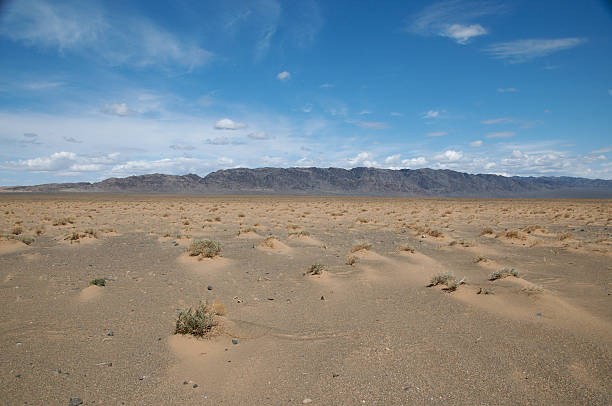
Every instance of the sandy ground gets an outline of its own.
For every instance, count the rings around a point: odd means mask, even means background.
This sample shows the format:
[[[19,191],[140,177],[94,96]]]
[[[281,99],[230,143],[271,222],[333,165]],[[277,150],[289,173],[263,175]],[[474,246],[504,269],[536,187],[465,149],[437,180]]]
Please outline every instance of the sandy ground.
[[[68,405],[72,397],[82,399],[83,404],[170,405],[304,404],[323,405],[374,404],[518,405],[553,404],[608,405],[612,403],[612,200],[512,200],[256,197],[73,195],[0,195],[0,405]],[[177,312],[206,299],[226,305],[215,336],[206,340],[173,334]],[[193,238],[219,240],[223,257],[199,261],[185,252]],[[433,275],[449,271],[466,282],[453,292],[427,286]],[[520,276],[488,281],[489,274],[504,267],[516,268]],[[322,276],[303,275],[312,264],[326,265]],[[94,278],[106,278],[106,287],[88,286]],[[20,241],[23,236],[36,238],[29,246]],[[347,256],[355,256],[355,264],[347,265]],[[476,294],[486,288],[494,294]]]

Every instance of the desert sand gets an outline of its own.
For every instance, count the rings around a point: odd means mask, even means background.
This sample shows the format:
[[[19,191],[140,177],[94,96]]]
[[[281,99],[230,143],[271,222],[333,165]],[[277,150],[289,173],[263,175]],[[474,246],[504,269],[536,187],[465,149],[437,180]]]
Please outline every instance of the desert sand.
[[[461,405],[612,404],[612,200],[511,200],[312,197],[119,195],[99,194],[50,195],[0,194],[0,405],[67,405],[79,398],[84,404],[133,405],[237,405],[241,404],[386,405],[428,404]],[[205,300],[220,305],[213,334],[205,339],[173,334],[178,312]],[[199,259],[186,253],[192,239],[209,239],[221,242],[221,257]],[[429,287],[431,277],[449,272],[456,277],[455,291],[441,285]],[[519,274],[489,281],[491,273],[506,268]],[[315,275],[307,272],[313,264],[322,264],[323,273]],[[105,286],[89,286],[93,279],[105,279]]]

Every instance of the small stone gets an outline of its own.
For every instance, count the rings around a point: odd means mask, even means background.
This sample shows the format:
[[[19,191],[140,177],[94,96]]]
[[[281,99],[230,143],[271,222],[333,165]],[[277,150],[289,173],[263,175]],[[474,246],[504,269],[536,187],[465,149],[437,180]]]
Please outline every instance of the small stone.
[[[107,335],[108,336],[112,336],[110,337],[114,336],[114,335],[113,331],[109,331]]]
[[[236,345],[240,342],[239,341],[238,339],[232,339],[232,344]]]
[[[190,383],[188,381],[184,381],[183,383],[184,385],[188,385]]]
[[[537,316],[542,316],[542,313],[540,312],[535,315]]]
[[[208,289],[209,291],[214,289],[213,288],[211,285],[208,285],[207,287],[207,291]]]
[[[200,386],[197,384],[193,384],[193,388],[197,388]]]
[[[312,403],[312,399],[308,398],[305,398],[302,402],[302,404],[308,404]]]
[[[321,296],[320,300],[325,300],[324,296]]]
[[[69,406],[78,406],[83,404],[83,401],[79,398],[71,398],[69,404]]]
[[[333,373],[332,376],[334,378],[341,376],[339,375],[341,374]]]

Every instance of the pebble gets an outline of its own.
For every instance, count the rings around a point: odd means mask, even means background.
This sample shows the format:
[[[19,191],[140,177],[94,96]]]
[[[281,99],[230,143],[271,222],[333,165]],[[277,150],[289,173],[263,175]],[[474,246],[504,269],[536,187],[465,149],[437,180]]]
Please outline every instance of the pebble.
[[[542,313],[537,313],[536,316],[542,316]]]
[[[107,335],[108,336],[112,336],[110,337],[114,336],[114,335],[113,331],[109,331]]]
[[[208,289],[209,291],[214,289],[213,288],[211,285],[208,285],[207,287],[207,291]]]
[[[78,406],[83,404],[83,401],[79,398],[71,398],[69,404],[69,406]]]
[[[305,398],[302,402],[302,404],[308,404],[312,403],[312,399],[308,398]]]
[[[193,384],[193,388],[197,388],[200,386],[197,384]]]
[[[239,343],[239,340],[237,339],[232,339],[232,344],[236,345],[237,344]]]

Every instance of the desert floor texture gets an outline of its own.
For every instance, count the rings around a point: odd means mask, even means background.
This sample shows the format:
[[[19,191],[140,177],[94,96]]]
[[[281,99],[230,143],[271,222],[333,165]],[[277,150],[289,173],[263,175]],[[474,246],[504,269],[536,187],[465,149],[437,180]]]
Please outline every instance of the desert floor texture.
[[[59,195],[3,194],[0,199],[0,405],[22,405],[88,405],[239,405],[243,404],[384,405],[608,405],[612,403],[612,200],[507,200],[249,196]],[[195,306],[206,300],[217,312],[211,338],[174,335],[178,311]],[[211,259],[190,256],[187,251],[193,239],[212,239],[221,243],[222,255]],[[448,285],[428,286],[433,276],[452,272]],[[519,274],[490,281],[493,272],[505,269]],[[105,279],[105,287],[88,284],[94,279]],[[317,263],[322,274],[307,273]]]

